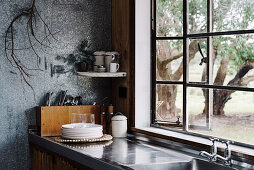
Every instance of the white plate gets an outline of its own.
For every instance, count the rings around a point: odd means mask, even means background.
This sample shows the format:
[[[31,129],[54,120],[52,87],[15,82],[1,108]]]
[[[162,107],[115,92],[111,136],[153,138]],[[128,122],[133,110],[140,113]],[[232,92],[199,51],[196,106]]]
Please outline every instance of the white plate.
[[[65,138],[69,138],[72,139],[70,138],[75,139],[86,139],[99,138],[104,135],[100,135],[86,136],[69,136],[63,135],[61,136]]]
[[[62,135],[62,137],[69,139],[88,139],[99,138],[103,136],[103,134],[99,135],[95,135],[91,136],[93,135],[87,136],[66,136]]]
[[[73,139],[86,139],[99,138],[103,136],[103,130],[102,125],[93,124],[89,123],[75,123],[73,124],[67,124],[62,126],[62,135],[64,138]]]
[[[75,130],[77,129],[70,130],[66,130],[62,129],[62,132],[70,133],[74,132],[81,133],[97,132],[99,132],[103,130],[101,129],[89,129]]]
[[[74,134],[95,134],[102,133],[102,131],[94,132],[86,132],[82,133],[74,132],[64,132],[64,131],[61,133],[66,134],[71,134],[69,135]]]
[[[102,130],[101,132],[93,133],[68,133],[62,132],[63,135],[70,135],[71,137],[71,135],[75,136],[80,135],[78,136],[87,135],[93,135],[102,134]]]
[[[100,125],[89,123],[72,123],[74,124],[70,124],[62,125],[62,129],[80,129],[95,128],[102,128],[102,125]]]
[[[83,128],[81,129],[62,129],[62,131],[70,132],[77,131],[75,132],[80,132],[93,131],[99,131],[103,129],[101,128]]]

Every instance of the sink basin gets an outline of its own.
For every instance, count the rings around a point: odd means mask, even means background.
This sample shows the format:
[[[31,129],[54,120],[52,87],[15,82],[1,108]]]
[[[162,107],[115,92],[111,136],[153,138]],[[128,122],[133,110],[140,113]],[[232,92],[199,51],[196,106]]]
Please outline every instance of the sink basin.
[[[129,167],[136,170],[189,170],[187,169],[188,167],[188,162],[177,162],[173,163],[163,163],[147,164],[136,164],[131,166],[127,166]]]
[[[235,169],[230,167],[214,163],[213,163],[206,161],[198,159],[193,159],[192,161],[188,163],[188,165],[185,170],[235,170]]]
[[[198,159],[193,158],[192,161],[188,162],[181,162],[167,163],[149,164],[143,164],[128,166],[131,168],[138,170],[236,170],[236,169],[222,165]]]

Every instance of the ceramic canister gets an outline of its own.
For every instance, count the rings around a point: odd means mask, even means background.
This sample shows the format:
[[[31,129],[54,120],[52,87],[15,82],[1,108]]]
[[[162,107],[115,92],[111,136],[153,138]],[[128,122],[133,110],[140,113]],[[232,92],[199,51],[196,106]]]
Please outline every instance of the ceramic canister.
[[[104,64],[104,59],[105,51],[97,51],[93,53],[93,54],[95,58],[94,66],[95,64],[95,66],[104,65],[105,63]],[[95,69],[94,71],[96,71]]]
[[[113,116],[111,120],[112,120],[112,136],[116,138],[119,137],[126,137],[127,135],[127,117],[122,114],[123,113],[118,112],[115,116]]]
[[[98,65],[104,65],[104,56],[95,56],[95,60],[94,65],[100,66]]]

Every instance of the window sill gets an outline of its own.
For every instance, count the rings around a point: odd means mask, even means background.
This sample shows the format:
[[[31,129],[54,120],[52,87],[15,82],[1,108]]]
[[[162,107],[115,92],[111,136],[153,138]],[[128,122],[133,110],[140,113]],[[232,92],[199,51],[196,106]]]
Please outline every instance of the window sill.
[[[169,140],[171,141],[178,142],[194,146],[198,147],[202,149],[210,149],[211,143],[212,142],[207,139],[203,138],[186,134],[180,133],[162,129],[157,128],[153,127],[137,128],[133,127],[132,126],[131,131],[148,135]],[[245,158],[252,160],[254,160],[254,149],[249,148],[241,146],[231,144],[230,147],[232,151],[232,155]],[[218,143],[218,149],[219,151],[223,151],[225,147],[224,144]]]

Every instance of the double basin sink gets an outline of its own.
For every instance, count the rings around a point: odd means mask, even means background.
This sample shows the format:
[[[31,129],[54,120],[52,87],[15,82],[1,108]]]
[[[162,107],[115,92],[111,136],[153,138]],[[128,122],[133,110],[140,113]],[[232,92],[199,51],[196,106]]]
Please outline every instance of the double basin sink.
[[[198,159],[193,159],[192,161],[187,164],[187,166],[182,170],[233,170],[235,169],[227,166],[226,166],[214,163],[213,163],[206,161]]]
[[[189,162],[180,162],[159,164],[141,165],[135,165],[130,168],[137,169],[141,169],[148,170],[146,169],[161,170],[235,170],[235,168],[230,167],[222,165],[216,163],[212,163],[204,160],[194,158]]]
[[[104,153],[102,157],[105,159],[113,161],[118,163],[124,166],[132,169],[141,170],[234,170],[234,168],[217,163],[213,162],[209,162],[206,158],[196,157],[196,153],[185,154],[187,153],[179,150],[175,147],[171,149],[152,144],[148,142],[129,140],[131,139],[114,138],[113,142],[110,146],[103,149]]]

